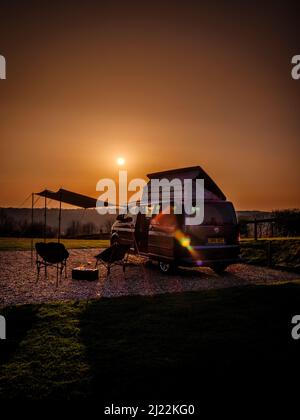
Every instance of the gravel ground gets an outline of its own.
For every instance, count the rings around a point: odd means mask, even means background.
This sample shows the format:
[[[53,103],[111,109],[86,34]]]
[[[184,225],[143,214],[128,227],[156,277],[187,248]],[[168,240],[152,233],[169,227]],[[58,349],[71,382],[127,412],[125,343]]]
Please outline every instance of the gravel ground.
[[[299,275],[291,273],[241,264],[232,265],[224,275],[218,275],[208,268],[179,269],[177,273],[172,275],[165,275],[160,273],[156,264],[151,265],[141,258],[136,256],[130,256],[129,265],[126,269],[125,279],[121,267],[113,267],[107,280],[104,268],[100,268],[99,280],[94,282],[71,280],[71,267],[90,263],[93,268],[94,260],[93,256],[100,250],[92,249],[72,249],[70,253],[70,257],[68,261],[68,277],[63,279],[56,288],[56,268],[48,268],[48,275],[46,279],[42,270],[38,282],[35,264],[31,265],[30,251],[0,251],[0,307],[12,304],[31,303],[77,299],[88,299],[104,297],[114,297],[128,295],[149,295],[229,287],[241,285],[256,284],[264,284],[276,282],[289,281],[299,279]]]

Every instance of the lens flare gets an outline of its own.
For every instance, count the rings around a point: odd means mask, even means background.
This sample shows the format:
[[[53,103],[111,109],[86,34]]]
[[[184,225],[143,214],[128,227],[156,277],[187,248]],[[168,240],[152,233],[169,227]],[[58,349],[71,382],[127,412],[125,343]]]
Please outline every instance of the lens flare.
[[[183,247],[188,248],[190,247],[190,238],[185,237],[181,239],[181,244]]]
[[[202,265],[202,263],[201,259],[200,259],[197,251],[191,245],[191,239],[187,236],[180,230],[176,230],[174,235],[182,247],[186,248],[192,257],[195,261],[198,267]]]

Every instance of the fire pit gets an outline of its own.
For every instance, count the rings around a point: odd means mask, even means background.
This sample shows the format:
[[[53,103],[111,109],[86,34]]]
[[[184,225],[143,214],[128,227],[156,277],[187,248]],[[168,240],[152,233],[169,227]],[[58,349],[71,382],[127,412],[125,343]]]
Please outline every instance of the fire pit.
[[[76,267],[72,269],[72,279],[77,280],[82,280],[93,281],[98,280],[99,276],[99,270],[95,268],[85,268],[87,267],[79,266],[81,267]]]

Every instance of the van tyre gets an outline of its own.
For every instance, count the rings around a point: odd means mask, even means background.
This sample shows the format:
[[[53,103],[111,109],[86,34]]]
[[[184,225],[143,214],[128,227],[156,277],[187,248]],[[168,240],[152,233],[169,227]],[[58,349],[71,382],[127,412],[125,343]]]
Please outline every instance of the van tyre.
[[[212,266],[213,271],[218,274],[223,274],[226,270],[228,266],[227,264],[217,263]]]
[[[160,261],[159,264],[159,268],[161,272],[165,274],[169,274],[173,272],[174,272],[176,267],[174,263]]]

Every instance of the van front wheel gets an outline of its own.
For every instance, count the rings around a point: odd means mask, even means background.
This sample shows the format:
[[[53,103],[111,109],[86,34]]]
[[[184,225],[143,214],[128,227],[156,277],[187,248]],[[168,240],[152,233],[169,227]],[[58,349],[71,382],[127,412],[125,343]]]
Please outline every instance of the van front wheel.
[[[160,261],[159,263],[159,267],[160,271],[164,273],[164,274],[168,274],[174,271],[175,267],[175,265],[171,263]]]
[[[227,264],[217,263],[212,266],[213,271],[218,274],[223,274],[228,266]]]

